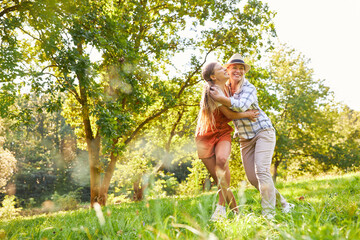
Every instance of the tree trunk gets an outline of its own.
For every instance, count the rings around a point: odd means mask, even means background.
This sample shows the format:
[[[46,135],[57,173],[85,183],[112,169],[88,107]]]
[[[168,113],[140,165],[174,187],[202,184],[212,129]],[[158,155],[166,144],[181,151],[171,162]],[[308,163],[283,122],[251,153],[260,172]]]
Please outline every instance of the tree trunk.
[[[84,127],[87,146],[89,156],[90,176],[90,199],[92,208],[95,202],[101,203],[102,199],[100,195],[101,182],[100,167],[100,136],[98,132],[95,137],[91,124],[90,117],[90,113],[88,101],[88,92],[86,70],[85,68],[81,68],[76,71],[76,75],[79,82],[79,87],[80,95],[75,94],[75,96],[81,105],[81,115],[83,122]],[[77,50],[79,55],[83,55],[83,45],[84,39],[78,39]]]
[[[90,199],[91,205],[92,207],[95,202],[101,202],[100,191],[100,183],[101,183],[99,167],[100,168],[99,162],[100,142],[100,137],[98,136],[94,139],[87,139],[87,144],[89,157],[90,173]]]
[[[113,151],[110,156],[110,161],[109,165],[106,170],[104,178],[102,182],[99,197],[99,204],[105,207],[107,199],[107,195],[111,180],[112,177],[114,172],[117,160],[117,158],[114,153]],[[117,141],[117,140],[114,141],[114,146],[113,146],[114,148]]]
[[[144,189],[141,182],[141,176],[140,176],[134,181],[133,186],[134,191],[133,200],[135,201],[139,201],[143,199],[143,195]]]
[[[280,165],[281,161],[282,160],[275,160],[273,171],[273,182],[276,183],[276,179],[278,174],[278,166]]]

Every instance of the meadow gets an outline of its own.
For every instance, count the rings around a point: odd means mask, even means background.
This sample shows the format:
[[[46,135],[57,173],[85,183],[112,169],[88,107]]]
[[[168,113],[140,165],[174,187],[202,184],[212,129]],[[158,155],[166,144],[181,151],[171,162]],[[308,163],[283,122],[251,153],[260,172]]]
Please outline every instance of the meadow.
[[[287,215],[278,210],[274,220],[268,220],[261,215],[260,198],[258,192],[249,186],[240,186],[235,190],[240,208],[240,215],[235,215],[229,212],[227,219],[215,222],[209,221],[216,204],[216,191],[204,193],[194,196],[149,199],[139,202],[109,205],[97,211],[93,209],[85,209],[9,219],[2,219],[0,225],[0,239],[330,239],[360,239],[359,209],[360,201],[360,173],[353,173],[349,174],[325,176],[278,183],[276,185],[278,189],[290,202],[295,204],[294,210]]]

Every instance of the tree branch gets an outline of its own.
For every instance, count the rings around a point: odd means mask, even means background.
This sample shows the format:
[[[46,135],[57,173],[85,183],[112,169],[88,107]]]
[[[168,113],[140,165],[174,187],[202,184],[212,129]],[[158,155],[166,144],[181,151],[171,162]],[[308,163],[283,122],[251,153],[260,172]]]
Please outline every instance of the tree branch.
[[[26,6],[26,5],[30,5],[34,3],[30,1],[25,1],[20,3],[17,1],[16,0],[17,5],[12,6],[4,9],[4,10],[0,12],[0,18],[6,14],[10,12],[12,12],[20,9]]]
[[[167,107],[168,108],[164,108],[159,111],[146,119],[140,124],[138,126],[133,132],[125,141],[125,145],[126,145],[133,140],[133,139],[144,126],[154,119],[170,109],[170,108]],[[187,87],[197,83],[189,84],[189,81],[190,83],[192,77],[198,72],[205,63],[209,54],[217,48],[219,46],[215,46],[215,47],[209,50],[206,55],[203,62],[193,71],[187,79],[185,83],[181,88],[179,92],[176,97],[176,98],[180,98],[183,92]],[[174,108],[180,106],[189,106],[193,107],[198,105],[193,105],[179,104],[181,105],[176,105],[172,107],[171,108]]]
[[[50,64],[52,65],[49,65],[45,67],[41,70],[41,74],[42,73],[48,68],[53,67],[58,67],[58,66],[54,64]]]
[[[169,3],[164,3],[162,4],[161,4],[157,6],[153,7],[155,8],[151,8],[150,7],[149,12],[151,11],[155,12],[155,10],[158,11],[162,9],[163,9],[167,8],[168,4]]]
[[[81,100],[79,95],[76,90],[68,81],[65,75],[65,73],[63,73],[64,76],[63,81],[64,81],[69,85],[69,89],[70,93],[72,93],[77,100],[78,101],[80,102]],[[48,74],[54,77],[55,77],[56,81],[62,86],[65,86],[65,84],[60,81],[58,76],[55,75],[51,73],[47,72],[44,73],[45,69],[52,67],[58,67],[58,65],[54,64],[52,64],[45,67],[41,70],[41,74]]]
[[[171,146],[172,139],[175,135],[175,132],[176,128],[180,122],[184,113],[184,109],[182,109],[181,113],[180,111],[178,117],[176,121],[173,125],[172,130],[171,130],[169,138],[165,146],[166,153],[167,152],[171,151],[170,150],[170,146]]]
[[[197,107],[200,105],[196,104],[195,105],[191,104],[177,104],[179,105],[175,105],[175,107],[181,107],[179,106],[184,107]]]
[[[168,108],[164,108],[159,111],[151,116],[147,118],[140,124],[138,126],[133,132],[125,141],[125,145],[127,145],[137,134],[144,126],[152,120],[159,116],[168,110],[170,109]]]
[[[216,47],[210,49],[206,54],[204,60],[201,64],[197,66],[195,70],[190,74],[185,82],[179,91],[177,95],[177,98],[179,98],[182,94],[185,89],[189,86],[196,84],[197,82],[190,84],[190,82],[193,76],[200,71],[201,67],[204,65],[207,60],[208,55],[215,50],[218,46],[214,46]]]
[[[19,29],[26,34],[34,39],[39,41],[42,42],[42,40],[41,39],[34,36],[30,33],[21,27],[19,25]]]

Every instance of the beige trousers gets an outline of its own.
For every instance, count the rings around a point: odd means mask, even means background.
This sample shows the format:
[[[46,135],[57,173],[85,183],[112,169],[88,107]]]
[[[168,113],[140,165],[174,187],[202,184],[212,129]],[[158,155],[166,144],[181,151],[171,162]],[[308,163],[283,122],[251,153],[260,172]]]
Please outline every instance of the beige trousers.
[[[275,146],[276,142],[275,129],[265,129],[258,133],[254,138],[250,139],[240,139],[241,152],[242,156],[243,165],[248,179],[250,183],[260,191],[261,197],[261,203],[263,210],[263,214],[271,212],[275,209],[276,204],[280,204],[283,208],[287,203],[283,196],[281,195],[275,187],[270,171],[271,164]]]

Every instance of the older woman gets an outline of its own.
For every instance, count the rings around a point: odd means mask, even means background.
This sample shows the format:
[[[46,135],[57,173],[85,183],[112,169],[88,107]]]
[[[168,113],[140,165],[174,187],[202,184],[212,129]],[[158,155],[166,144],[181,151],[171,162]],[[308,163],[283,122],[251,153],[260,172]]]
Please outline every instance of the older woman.
[[[231,149],[231,137],[232,127],[228,124],[232,119],[247,118],[251,120],[255,120],[258,114],[258,110],[252,110],[245,112],[235,112],[230,110],[226,107],[218,104],[210,97],[209,92],[211,87],[216,87],[220,93],[229,96],[229,93],[225,84],[229,78],[227,71],[218,62],[213,62],[206,65],[203,69],[202,74],[203,78],[206,82],[201,99],[196,132],[196,143],[199,157],[206,167],[210,174],[217,184],[219,188],[219,201],[215,211],[211,219],[216,220],[222,217],[226,217],[226,212],[225,201],[236,214],[238,211],[236,201],[233,193],[229,190],[230,182],[230,174],[228,162]]]

